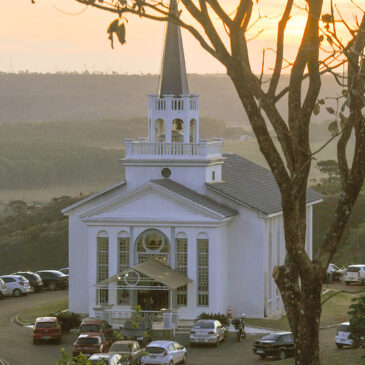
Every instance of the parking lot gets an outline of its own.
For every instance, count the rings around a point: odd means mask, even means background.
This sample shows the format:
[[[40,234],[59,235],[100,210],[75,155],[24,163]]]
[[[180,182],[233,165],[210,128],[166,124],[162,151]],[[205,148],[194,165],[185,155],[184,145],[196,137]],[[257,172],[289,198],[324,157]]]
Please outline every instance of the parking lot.
[[[50,344],[45,344],[34,346],[32,343],[32,334],[31,329],[22,327],[14,323],[15,316],[33,306],[39,306],[47,303],[65,298],[68,294],[66,290],[42,291],[40,293],[24,296],[19,298],[11,297],[6,298],[0,301],[0,365],[2,359],[11,365],[54,365],[57,360],[61,358],[60,353],[61,348],[65,348],[69,354],[76,337],[76,333],[71,333],[63,336],[62,341],[60,345]],[[197,365],[199,364],[220,365],[270,364],[276,361],[273,359],[262,360],[252,353],[252,346],[254,341],[262,336],[261,334],[252,335],[248,335],[246,339],[241,342],[237,342],[233,334],[230,334],[223,343],[218,348],[201,346],[190,348],[189,343],[188,335],[177,335],[176,341],[187,347],[188,353],[188,364]],[[334,344],[335,328],[329,328],[321,331],[321,350],[333,356],[331,362],[323,364],[342,364],[348,354],[349,356],[354,351],[342,351],[337,350]],[[285,365],[290,364],[294,364],[294,359],[283,361]],[[361,290],[361,287],[351,287],[351,289]]]
[[[64,335],[60,345],[50,344],[44,344],[36,346],[32,345],[32,334],[31,329],[22,327],[14,323],[14,317],[31,306],[38,306],[54,300],[59,300],[68,295],[66,290],[51,292],[47,291],[19,298],[9,297],[0,301],[0,324],[1,328],[0,335],[0,359],[6,360],[11,365],[54,365],[57,360],[60,359],[60,349],[65,348],[69,353],[76,336],[74,333]],[[260,335],[250,335],[240,343],[236,341],[234,336],[229,336],[219,348],[201,346],[192,348],[189,346],[188,335],[178,335],[175,340],[187,347],[188,351],[188,364],[233,364],[262,364],[269,361],[262,361],[252,354],[252,344],[255,339],[261,337]]]

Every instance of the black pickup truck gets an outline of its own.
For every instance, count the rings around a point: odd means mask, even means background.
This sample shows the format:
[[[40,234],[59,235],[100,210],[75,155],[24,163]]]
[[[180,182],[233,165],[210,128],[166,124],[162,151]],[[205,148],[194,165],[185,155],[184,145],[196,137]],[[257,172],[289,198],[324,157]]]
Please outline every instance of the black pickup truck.
[[[273,356],[278,358],[281,360],[285,359],[285,358],[294,356],[295,345],[294,342],[293,337],[291,332],[282,332],[280,333],[273,333],[266,335],[259,340],[254,342],[253,348],[253,352],[258,355],[262,358],[266,358],[268,356]]]

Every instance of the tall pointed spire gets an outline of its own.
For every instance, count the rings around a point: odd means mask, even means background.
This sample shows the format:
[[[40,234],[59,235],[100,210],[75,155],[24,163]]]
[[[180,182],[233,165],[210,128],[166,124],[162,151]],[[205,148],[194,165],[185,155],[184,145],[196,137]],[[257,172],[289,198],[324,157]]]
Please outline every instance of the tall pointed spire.
[[[180,26],[171,22],[168,22],[165,37],[165,41],[161,72],[159,83],[158,92],[158,96],[169,95],[173,95],[178,98],[182,95],[188,95],[189,93],[188,83],[185,65],[185,61]],[[170,0],[170,14],[177,13],[177,0]]]

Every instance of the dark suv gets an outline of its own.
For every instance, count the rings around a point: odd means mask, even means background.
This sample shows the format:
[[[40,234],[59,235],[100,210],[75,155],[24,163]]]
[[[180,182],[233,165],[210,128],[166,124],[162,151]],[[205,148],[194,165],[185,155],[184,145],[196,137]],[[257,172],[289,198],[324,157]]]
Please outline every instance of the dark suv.
[[[263,337],[259,341],[255,341],[253,347],[253,352],[258,355],[262,358],[266,358],[268,356],[273,356],[278,358],[282,360],[288,357],[294,356],[294,351],[295,347],[293,337],[291,332],[284,332],[280,333],[272,333]]]
[[[63,289],[67,288],[68,286],[68,276],[67,276],[60,272],[55,270],[41,270],[43,271],[38,271],[36,272],[41,278],[45,287],[51,290],[55,290],[56,288]]]
[[[31,293],[38,292],[42,289],[43,285],[43,283],[41,277],[37,274],[33,272],[17,272],[12,275],[19,275],[24,277],[29,281],[30,287],[30,291]]]
[[[120,332],[123,339],[126,339],[138,341],[143,346],[150,342],[152,338],[152,325],[150,319],[142,318],[144,319],[131,320],[127,320],[124,325]]]

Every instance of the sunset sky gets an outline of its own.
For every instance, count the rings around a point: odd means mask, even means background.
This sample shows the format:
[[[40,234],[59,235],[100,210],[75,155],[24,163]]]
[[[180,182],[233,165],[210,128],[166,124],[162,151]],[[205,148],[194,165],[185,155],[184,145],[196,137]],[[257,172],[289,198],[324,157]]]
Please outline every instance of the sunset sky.
[[[128,15],[127,42],[123,47],[116,42],[115,50],[111,49],[106,32],[108,24],[117,17],[112,14],[85,7],[74,0],[36,0],[36,4],[32,5],[30,0],[1,0],[0,5],[1,20],[0,25],[0,71],[4,72],[26,70],[33,72],[82,71],[116,71],[122,73],[159,73],[163,39],[164,24]],[[261,15],[266,15],[273,18],[262,20],[252,32],[252,36],[261,29],[265,29],[259,38],[250,42],[252,68],[259,73],[263,48],[275,48],[275,37],[277,26],[286,1],[274,0],[261,0],[259,3]],[[224,68],[201,48],[195,39],[183,30],[184,45],[188,73],[218,73],[225,72]],[[287,28],[286,37],[287,43],[285,55],[289,58],[294,56],[305,22],[305,13],[296,8]],[[356,10],[349,0],[337,0],[337,4],[343,14],[349,19]],[[233,9],[238,0],[220,0],[228,10]],[[266,65],[270,68],[273,54],[268,50]],[[298,6],[303,6],[305,1],[297,1]],[[254,15],[258,15],[258,7],[256,6]],[[328,7],[329,1],[324,1]]]

